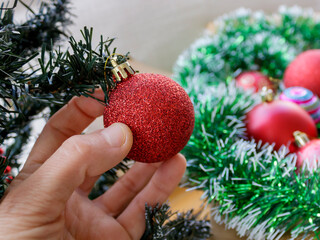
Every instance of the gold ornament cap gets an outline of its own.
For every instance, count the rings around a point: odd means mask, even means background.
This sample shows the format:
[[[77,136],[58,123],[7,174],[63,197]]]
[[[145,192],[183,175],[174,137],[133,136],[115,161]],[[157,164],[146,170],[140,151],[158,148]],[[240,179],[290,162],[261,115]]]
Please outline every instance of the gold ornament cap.
[[[269,77],[269,81],[272,83],[273,87],[273,89],[276,89],[274,90],[278,89],[280,84],[282,80],[277,78]]]
[[[309,142],[310,142],[310,140],[307,135],[308,134],[299,131],[295,131],[293,134],[294,136],[296,145],[300,148],[304,146]]]
[[[123,79],[125,79],[128,77],[128,73],[132,75],[136,72],[134,70],[131,66],[128,61],[125,62],[118,65],[116,59],[117,61],[117,57],[115,56],[113,56],[110,60],[113,67],[113,68],[111,71],[115,77],[118,82],[119,82]]]
[[[261,98],[263,102],[270,102],[274,100],[274,94],[273,90],[265,86],[261,89],[260,94]]]
[[[109,60],[112,67],[113,67],[111,71],[117,82],[121,82],[124,79],[128,78],[128,74],[132,75],[135,74],[135,71],[131,66],[127,59],[125,62],[119,64],[117,63],[118,57],[118,55],[121,56],[123,55],[117,54],[116,54],[115,53],[110,56],[107,59],[105,63],[105,70]],[[106,77],[106,71],[104,71],[105,73],[105,79]]]

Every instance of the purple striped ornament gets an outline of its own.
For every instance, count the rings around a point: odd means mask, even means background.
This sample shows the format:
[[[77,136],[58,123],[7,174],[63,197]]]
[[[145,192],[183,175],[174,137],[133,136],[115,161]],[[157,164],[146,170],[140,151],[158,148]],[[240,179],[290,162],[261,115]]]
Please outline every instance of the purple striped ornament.
[[[295,87],[291,87],[284,90],[279,96],[280,100],[293,102],[297,104],[308,112],[316,123],[320,122],[320,102],[318,97],[309,90],[305,88],[296,86]]]

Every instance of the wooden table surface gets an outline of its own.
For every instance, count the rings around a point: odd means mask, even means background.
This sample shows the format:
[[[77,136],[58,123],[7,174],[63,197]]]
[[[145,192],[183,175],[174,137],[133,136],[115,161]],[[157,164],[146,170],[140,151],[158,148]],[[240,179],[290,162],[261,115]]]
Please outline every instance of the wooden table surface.
[[[185,212],[191,209],[200,210],[203,204],[203,202],[201,199],[203,192],[194,190],[195,191],[189,191],[188,192],[186,188],[183,188],[177,187],[173,193],[168,199],[170,207],[171,207],[172,211],[176,211]],[[209,218],[209,206],[203,211],[202,216],[208,215]]]
[[[191,191],[187,191],[187,189],[178,187],[171,195],[168,200],[172,211],[185,212],[193,208],[195,211],[200,210],[204,206],[204,202],[201,198],[203,192],[198,190]],[[209,240],[243,240],[246,238],[240,238],[237,236],[235,231],[227,231],[224,226],[219,225],[211,220],[212,228],[212,236]],[[209,219],[210,217],[210,204],[203,211],[200,217],[203,218],[205,217]]]

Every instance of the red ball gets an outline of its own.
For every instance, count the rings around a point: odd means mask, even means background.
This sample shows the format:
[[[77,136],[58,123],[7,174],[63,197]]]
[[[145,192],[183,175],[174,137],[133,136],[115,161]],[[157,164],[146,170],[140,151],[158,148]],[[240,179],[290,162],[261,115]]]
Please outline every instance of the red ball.
[[[298,170],[299,169],[300,169],[305,161],[309,161],[309,166],[312,168],[316,166],[313,166],[314,162],[314,161],[318,161],[320,158],[320,139],[314,139],[309,142],[304,146],[297,152],[297,156],[298,156],[296,165]]]
[[[320,96],[320,49],[315,49],[313,50],[308,50],[302,53],[296,57],[294,61],[291,62],[285,71],[284,76],[284,83],[287,88],[289,87],[298,86],[306,88],[310,90],[314,93]]]
[[[252,89],[256,92],[257,92],[263,88],[265,86],[271,89],[274,89],[274,87],[272,83],[269,78],[260,72],[256,71],[247,71],[249,72],[244,72],[240,74],[236,77],[236,85],[245,89],[245,90]]]
[[[300,169],[305,161],[309,161],[309,166],[312,168],[316,166],[313,166],[314,162],[314,161],[318,161],[320,158],[320,139],[314,139],[309,142],[304,146],[297,152],[297,161],[296,163],[297,169]]]
[[[4,171],[5,174],[10,173],[12,169],[10,166],[9,167],[8,165]]]
[[[189,97],[182,87],[170,78],[162,75],[145,73],[143,74],[136,74],[120,82],[110,95],[109,102],[105,109],[104,116],[104,126],[107,127],[116,122],[122,122],[129,126],[133,134],[133,145],[127,157],[140,162],[156,162],[169,159],[182,150],[187,143],[193,131],[195,119],[193,105]]]
[[[275,149],[278,150],[283,145],[288,146],[291,151],[294,151],[293,147],[294,139],[293,133],[296,131],[300,131],[306,133],[311,138],[317,137],[317,128],[312,118],[306,111],[296,104],[288,101],[275,100],[269,103],[262,103],[256,106],[247,114],[246,120],[247,134],[257,140],[260,140],[264,143],[275,143]]]

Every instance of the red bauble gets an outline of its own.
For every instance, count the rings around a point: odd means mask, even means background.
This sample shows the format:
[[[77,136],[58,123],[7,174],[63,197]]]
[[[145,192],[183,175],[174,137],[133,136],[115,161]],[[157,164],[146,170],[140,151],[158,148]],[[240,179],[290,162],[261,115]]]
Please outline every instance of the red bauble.
[[[304,52],[297,56],[293,63],[292,61],[285,71],[284,76],[284,83],[287,88],[289,87],[298,86],[306,88],[310,90],[314,93],[320,96],[320,49],[316,49],[310,50]]]
[[[288,101],[275,100],[269,103],[262,103],[254,107],[247,115],[246,121],[247,125],[247,134],[257,140],[260,140],[264,143],[275,143],[275,150],[279,149],[282,145],[289,146],[290,151],[294,151],[293,146],[294,138],[293,133],[296,131],[300,131],[306,133],[311,138],[317,137],[317,128],[312,118],[306,111],[296,104]]]
[[[9,174],[11,172],[12,168],[9,166],[8,165],[4,171],[5,174]]]
[[[7,176],[5,179],[5,180],[9,185],[13,180],[13,176]]]
[[[296,163],[297,169],[300,169],[305,161],[310,161],[308,165],[312,168],[316,166],[312,165],[314,164],[314,161],[318,161],[320,158],[320,139],[314,139],[309,142],[304,146],[297,152],[297,161]]]
[[[247,71],[249,72],[244,72],[237,76],[236,79],[236,85],[245,89],[252,89],[256,92],[257,92],[263,88],[265,86],[271,89],[274,89],[273,85],[269,78],[263,74],[257,71]]]
[[[110,95],[109,102],[105,109],[104,116],[104,126],[107,127],[116,122],[122,122],[129,126],[133,134],[133,145],[131,150],[128,155],[128,158],[141,162],[156,162],[169,159],[182,150],[187,143],[192,133],[194,125],[194,110],[190,98],[181,86],[169,78],[163,75],[146,73],[144,74],[136,74],[120,82]]]

